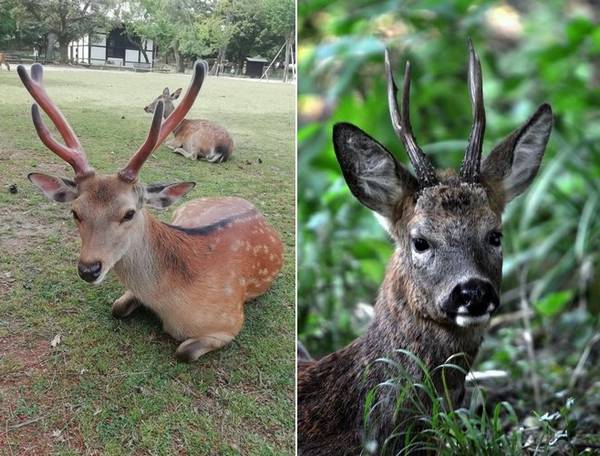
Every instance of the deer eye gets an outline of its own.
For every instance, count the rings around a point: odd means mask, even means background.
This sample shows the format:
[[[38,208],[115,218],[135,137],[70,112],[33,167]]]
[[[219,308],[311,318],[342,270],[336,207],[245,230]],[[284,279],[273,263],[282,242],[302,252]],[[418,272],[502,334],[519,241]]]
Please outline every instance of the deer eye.
[[[491,231],[488,237],[488,240],[491,245],[496,247],[500,247],[502,242],[502,233],[501,233],[497,231]]]
[[[421,238],[413,238],[412,242],[414,248],[417,252],[421,253],[429,249],[430,245],[425,239]]]
[[[81,220],[79,216],[75,210],[71,210],[72,215],[74,220],[78,222],[82,221]]]
[[[127,211],[121,220],[121,223],[126,222],[132,220],[135,214],[135,210],[131,209]]]

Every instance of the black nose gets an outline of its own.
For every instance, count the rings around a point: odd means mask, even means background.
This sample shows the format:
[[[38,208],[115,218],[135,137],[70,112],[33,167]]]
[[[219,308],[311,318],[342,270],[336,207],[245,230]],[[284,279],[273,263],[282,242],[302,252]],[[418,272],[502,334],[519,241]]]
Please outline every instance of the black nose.
[[[100,275],[102,267],[102,263],[98,261],[89,263],[78,262],[78,273],[80,277],[84,280],[88,282],[94,282]]]
[[[479,279],[470,279],[467,281],[456,285],[451,294],[452,311],[456,313],[462,313],[462,308],[459,312],[460,307],[464,307],[470,316],[479,316],[485,314],[488,310],[493,311],[498,307],[499,301],[498,296],[490,282]],[[490,304],[492,307],[490,310]]]
[[[144,111],[150,113],[151,111],[149,107],[150,106],[146,106],[145,108],[144,106]]]

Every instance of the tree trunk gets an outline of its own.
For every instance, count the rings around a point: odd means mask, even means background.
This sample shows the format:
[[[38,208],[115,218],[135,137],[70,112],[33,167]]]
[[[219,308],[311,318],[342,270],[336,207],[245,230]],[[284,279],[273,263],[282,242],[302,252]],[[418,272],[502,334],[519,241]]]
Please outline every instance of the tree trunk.
[[[55,33],[49,32],[46,37],[46,59],[51,61],[54,60],[54,47],[57,40],[57,37]]]
[[[180,53],[178,49],[178,43],[177,41],[173,47],[173,52],[175,57],[176,65],[176,72],[179,73],[184,73],[185,71],[184,59],[182,55]]]
[[[288,76],[288,70],[290,55],[290,45],[289,38],[286,38],[285,49],[285,54],[283,70],[284,70],[283,77],[283,82],[287,82]]]
[[[218,76],[223,72],[223,63],[225,55],[226,47],[225,45],[224,47],[220,48],[218,52],[218,54],[213,73],[214,74]]]
[[[61,39],[59,42],[59,47],[60,63],[64,64],[69,62],[68,49],[68,41]]]

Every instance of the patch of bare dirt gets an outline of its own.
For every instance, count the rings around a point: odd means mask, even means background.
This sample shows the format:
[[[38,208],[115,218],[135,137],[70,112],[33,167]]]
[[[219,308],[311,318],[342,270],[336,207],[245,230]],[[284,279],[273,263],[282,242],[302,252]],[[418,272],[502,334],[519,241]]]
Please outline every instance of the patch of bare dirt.
[[[26,177],[28,173],[39,169],[45,173],[66,176],[70,175],[68,165],[60,163],[40,162],[37,168],[30,168],[22,163],[29,162],[36,154],[31,151],[0,149],[0,167],[6,171],[0,191],[5,192],[16,192],[10,202],[0,206],[0,249],[14,256],[34,247],[44,240],[52,233],[59,231],[67,231],[64,225],[67,219],[61,220],[56,217],[60,212],[46,218],[42,212],[62,210],[49,202],[44,202],[44,208],[30,206],[29,199],[31,194],[36,190]]]
[[[43,377],[49,378],[55,375],[48,366],[48,360],[51,355],[51,349],[49,341],[39,338],[31,339],[24,334],[0,337],[0,448],[8,455],[38,455],[42,456],[51,454],[54,444],[60,443],[79,452],[84,450],[85,446],[81,433],[73,421],[77,409],[67,404],[57,411],[55,398],[51,394],[41,393],[34,397],[32,390],[36,378]],[[49,421],[53,422],[52,429],[49,428]],[[55,426],[58,420],[59,426]]]

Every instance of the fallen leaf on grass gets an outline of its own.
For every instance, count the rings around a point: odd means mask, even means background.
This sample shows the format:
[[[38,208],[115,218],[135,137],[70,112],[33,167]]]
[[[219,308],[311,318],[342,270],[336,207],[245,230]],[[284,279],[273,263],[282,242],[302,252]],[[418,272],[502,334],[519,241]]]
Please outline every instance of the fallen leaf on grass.
[[[50,343],[50,345],[52,348],[56,348],[61,342],[61,335],[57,333]]]

